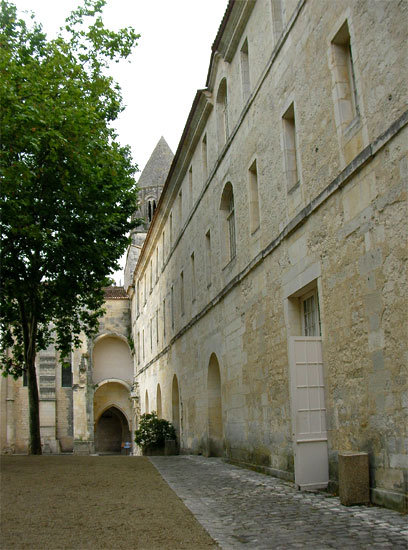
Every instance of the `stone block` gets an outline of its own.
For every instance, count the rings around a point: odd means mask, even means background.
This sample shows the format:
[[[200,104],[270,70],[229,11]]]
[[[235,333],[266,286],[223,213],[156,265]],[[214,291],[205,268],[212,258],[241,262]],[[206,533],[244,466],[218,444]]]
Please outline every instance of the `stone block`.
[[[369,467],[368,454],[363,452],[350,452],[341,452],[338,457],[339,461],[339,493],[341,504],[348,506],[358,504],[370,503],[369,480]]]

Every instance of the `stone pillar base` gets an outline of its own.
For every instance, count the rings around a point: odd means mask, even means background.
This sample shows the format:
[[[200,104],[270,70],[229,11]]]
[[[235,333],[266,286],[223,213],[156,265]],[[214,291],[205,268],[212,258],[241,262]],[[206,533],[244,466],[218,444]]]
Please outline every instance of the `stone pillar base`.
[[[342,452],[338,454],[339,462],[339,493],[341,504],[348,506],[358,504],[366,504],[370,502],[369,477],[369,467],[368,454],[361,452]]]
[[[73,454],[76,455],[88,455],[93,454],[95,453],[94,442],[94,441],[75,440],[74,443],[73,450]]]

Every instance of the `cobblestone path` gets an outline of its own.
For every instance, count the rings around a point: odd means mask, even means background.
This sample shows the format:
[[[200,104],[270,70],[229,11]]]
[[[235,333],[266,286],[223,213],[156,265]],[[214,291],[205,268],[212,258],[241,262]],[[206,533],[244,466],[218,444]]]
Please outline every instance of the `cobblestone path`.
[[[271,550],[305,548],[316,550],[331,549],[351,550],[362,549],[383,549],[404,550],[408,549],[408,517],[380,507],[362,506],[346,507],[341,505],[338,498],[322,493],[299,492],[290,483],[227,464],[220,459],[207,458],[196,456],[178,456],[174,457],[150,457],[152,462],[170,486],[214,539],[218,542],[223,550]]]

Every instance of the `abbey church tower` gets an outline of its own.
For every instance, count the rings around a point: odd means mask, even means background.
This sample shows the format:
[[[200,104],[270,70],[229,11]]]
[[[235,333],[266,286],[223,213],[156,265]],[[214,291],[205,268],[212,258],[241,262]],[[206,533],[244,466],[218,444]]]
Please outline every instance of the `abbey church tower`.
[[[139,207],[134,216],[143,220],[132,232],[131,237],[131,243],[128,250],[124,275],[124,286],[126,291],[131,284],[134,270],[136,265],[151,222],[155,211],[174,156],[164,137],[161,137],[149,159],[138,181],[139,193]]]

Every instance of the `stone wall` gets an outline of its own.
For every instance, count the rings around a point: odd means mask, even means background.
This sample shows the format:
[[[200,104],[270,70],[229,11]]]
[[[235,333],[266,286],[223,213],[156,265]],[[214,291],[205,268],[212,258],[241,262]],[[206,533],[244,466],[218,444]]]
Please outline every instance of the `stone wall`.
[[[180,447],[183,452],[210,453],[211,426],[209,360],[215,355],[220,372],[224,452],[230,459],[259,466],[281,477],[293,480],[295,469],[289,368],[291,337],[303,335],[305,299],[312,293],[319,305],[323,358],[330,487],[337,490],[337,452],[345,450],[368,451],[370,460],[372,500],[402,509],[406,506],[406,452],[404,448],[406,375],[403,358],[406,351],[406,116],[404,112],[404,24],[406,6],[396,1],[381,3],[347,1],[342,3],[284,2],[281,33],[272,17],[270,1],[234,3],[215,43],[206,90],[198,92],[154,221],[136,267],[132,314],[133,336],[137,353],[137,374],[142,408],[156,409],[157,384],[160,388],[163,417],[180,419]],[[234,200],[236,254],[230,252],[231,187]],[[175,413],[175,375],[180,399],[179,412]]]

